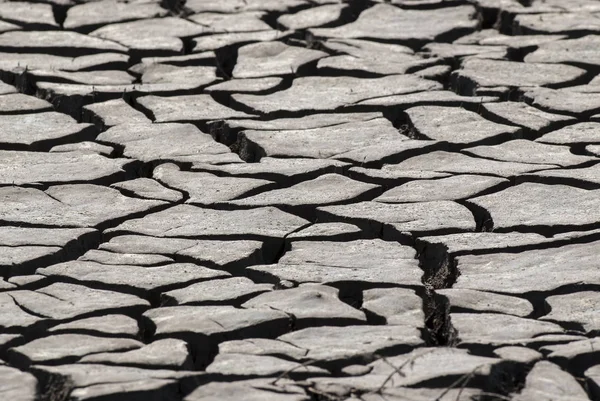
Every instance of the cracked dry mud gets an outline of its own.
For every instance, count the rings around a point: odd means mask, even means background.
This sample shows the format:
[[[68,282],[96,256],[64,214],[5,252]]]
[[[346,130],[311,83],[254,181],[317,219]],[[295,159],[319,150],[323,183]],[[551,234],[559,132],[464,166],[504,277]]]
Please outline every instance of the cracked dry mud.
[[[0,0],[0,401],[600,401],[600,2],[591,0]]]

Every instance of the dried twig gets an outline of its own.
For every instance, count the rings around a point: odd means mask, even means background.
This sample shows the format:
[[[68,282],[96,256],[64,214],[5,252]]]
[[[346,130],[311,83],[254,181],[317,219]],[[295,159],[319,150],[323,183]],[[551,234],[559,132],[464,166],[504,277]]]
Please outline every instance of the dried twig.
[[[465,387],[474,375],[477,370],[486,365],[478,365],[470,372],[462,376],[445,389],[434,401],[439,401],[450,391],[455,388],[459,385],[462,385],[456,399],[458,401],[461,394]]]
[[[480,392],[481,395],[486,396],[491,396],[499,399],[505,401],[512,401],[512,398],[507,396],[496,393],[488,392]]]
[[[386,385],[392,378],[396,373],[403,377],[407,376],[402,372],[403,368],[409,364],[413,364],[418,358],[428,354],[435,351],[435,349],[431,349],[426,352],[418,354],[419,355],[414,355],[409,358],[399,366],[397,367],[388,361],[385,357],[381,356],[380,359],[394,369],[389,375],[388,375],[384,381],[380,386],[374,393],[381,393]]]
[[[287,375],[300,368],[312,365],[312,364],[321,361],[317,359],[311,359],[313,360],[308,360],[289,369],[285,371],[276,378],[271,384],[274,385],[280,380],[286,377],[287,377]]]

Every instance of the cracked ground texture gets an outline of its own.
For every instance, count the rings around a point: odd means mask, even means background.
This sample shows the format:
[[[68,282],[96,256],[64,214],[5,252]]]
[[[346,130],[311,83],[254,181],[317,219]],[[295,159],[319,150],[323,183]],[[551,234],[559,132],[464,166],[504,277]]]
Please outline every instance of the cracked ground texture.
[[[599,401],[600,393],[600,1],[589,0],[0,0],[0,401]]]

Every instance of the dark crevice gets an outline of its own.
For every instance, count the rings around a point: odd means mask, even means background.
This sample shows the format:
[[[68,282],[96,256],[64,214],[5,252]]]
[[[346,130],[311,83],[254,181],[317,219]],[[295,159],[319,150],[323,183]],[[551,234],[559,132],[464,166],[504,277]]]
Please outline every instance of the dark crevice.
[[[584,373],[588,369],[598,364],[598,358],[600,358],[600,349],[596,349],[590,340],[589,348],[589,352],[582,353],[578,353],[572,356],[560,356],[562,355],[551,356],[549,351],[544,349],[540,350],[551,362],[555,363],[575,377],[585,377]],[[592,401],[598,398],[591,397]]]
[[[516,184],[512,180],[508,180],[492,186],[481,191],[468,196],[468,200],[479,197],[496,193],[504,190]],[[467,198],[457,199],[456,201],[464,205],[467,200]],[[488,230],[483,229],[487,232]],[[493,229],[493,224],[492,227]]]
[[[160,6],[170,11],[172,15],[180,15],[185,12],[185,8],[186,0],[161,0],[160,2]]]
[[[481,232],[489,232],[494,231],[494,222],[492,217],[488,210],[476,204],[469,201],[456,201],[460,204],[470,210],[474,217],[476,224],[476,231]]]
[[[190,196],[189,192],[184,190],[180,188],[174,187],[157,178],[155,178],[151,175],[147,178],[150,178],[156,181],[163,186],[168,189],[178,192],[182,194],[182,198],[181,200],[176,202],[171,202],[174,204],[184,204],[188,202],[190,198]]]
[[[0,18],[0,22],[4,22],[16,25],[20,27],[24,30],[33,31],[50,31],[58,29],[56,26],[50,23],[48,24],[41,22],[27,22],[26,20],[14,19],[4,16]]]
[[[153,112],[142,105],[134,99],[132,99],[132,106],[133,106],[135,110],[139,111],[145,115],[150,121],[155,122],[156,118]]]
[[[372,184],[381,185],[384,189],[386,191],[395,187],[400,186],[410,181],[425,180],[430,178],[408,177],[385,177],[369,176],[367,170],[371,170],[362,167],[364,166],[353,166],[345,175],[354,180]],[[370,169],[376,171],[379,169]]]
[[[14,304],[27,314],[41,319],[46,319],[46,316],[44,316],[35,312],[21,304],[10,294],[7,295],[13,300]]]
[[[72,6],[68,5],[63,5],[55,3],[53,3],[52,6],[53,15],[56,23],[62,28],[63,28],[64,21],[66,20],[68,9]]]
[[[595,190],[600,189],[600,183],[593,182],[582,179],[565,177],[540,176],[532,175],[524,175],[516,178],[518,184],[529,182],[532,183],[539,183],[549,185],[565,185],[577,188],[588,190]]]
[[[299,205],[271,204],[267,206],[275,207],[283,211],[305,219],[312,222],[316,221],[317,217],[317,208],[321,207],[330,206],[343,205],[372,200],[382,194],[382,188],[376,187],[357,196],[339,201],[320,204]],[[256,205],[244,205],[222,204],[220,210],[245,210],[257,207]]]
[[[450,310],[450,305],[447,298],[436,293],[431,289],[426,289],[424,301],[424,307],[426,334],[425,341],[428,346],[454,346],[458,344],[458,333],[451,323]]]
[[[230,45],[232,46],[228,46],[220,48],[215,51],[216,57],[217,76],[218,76],[227,80],[231,79],[233,70],[237,62],[238,54],[238,50],[240,46]]]
[[[71,392],[74,388],[74,383],[68,377],[58,374],[54,374],[40,368],[33,368],[28,371],[35,376],[37,380],[37,394],[38,396],[37,400],[42,401],[67,401]]]
[[[368,162],[358,163],[354,159],[336,156],[336,159],[342,161],[354,164],[354,166],[375,169],[380,169],[387,164],[397,164],[409,158],[437,151],[445,151],[449,150],[449,143],[442,141],[434,142],[420,148],[408,149],[388,156],[382,157],[377,160]]]
[[[566,88],[574,86],[585,85],[589,83],[597,74],[600,70],[596,68],[588,68],[582,76],[569,81],[553,84],[543,85],[548,88],[555,89]],[[584,68],[580,65],[575,65],[581,68]],[[564,64],[569,64],[568,62]]]
[[[527,376],[533,366],[530,364],[525,364],[513,361],[505,360],[492,365],[490,373],[486,378],[486,384],[483,388],[488,395],[482,396],[482,401],[497,401],[505,399],[512,396],[517,393],[521,392],[525,385]],[[498,395],[504,398],[499,398],[494,395]]]
[[[480,30],[490,29],[494,29],[498,24],[500,20],[500,11],[501,13],[500,7],[484,7],[477,3],[474,4],[477,9],[481,25],[480,26]]]
[[[446,246],[442,244],[432,243],[428,243],[417,240],[415,247],[416,247],[420,265],[421,268],[424,272],[422,279],[424,285],[432,290],[451,288],[456,281],[460,273],[457,267],[457,263],[454,257],[450,255]]]
[[[367,324],[372,325],[383,325],[387,324],[387,320],[386,318],[375,313],[369,310],[361,308],[361,310],[365,315],[367,319]]]
[[[558,234],[580,231],[591,231],[600,229],[600,223],[590,223],[588,224],[573,225],[567,224],[559,224],[551,226],[543,225],[519,225],[508,227],[494,228],[494,232],[503,233],[515,232],[524,233],[536,233],[544,236],[550,238]]]
[[[220,177],[247,178],[259,179],[276,182],[279,188],[287,188],[302,182],[315,179],[323,175],[332,173],[344,175],[348,175],[348,170],[351,166],[346,165],[344,166],[333,165],[325,166],[308,171],[291,175],[287,175],[276,171],[267,171],[243,173],[242,171],[231,173],[225,170],[219,170],[217,166],[206,166],[196,165],[190,170],[196,172],[206,172],[214,175]]]
[[[591,156],[598,158],[599,161],[600,159],[600,155],[593,153],[592,153],[586,149],[588,146],[593,145],[600,145],[600,143],[598,142],[594,142],[592,143],[580,143],[570,144],[570,149],[571,153],[576,155]]]

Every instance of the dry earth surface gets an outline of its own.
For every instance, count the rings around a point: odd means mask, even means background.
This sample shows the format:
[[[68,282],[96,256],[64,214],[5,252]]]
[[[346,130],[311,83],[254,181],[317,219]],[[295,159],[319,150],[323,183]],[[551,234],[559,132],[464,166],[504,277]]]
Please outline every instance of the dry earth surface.
[[[0,400],[15,401],[600,401],[600,36],[600,3],[596,0],[196,0],[2,0],[0,6]]]

